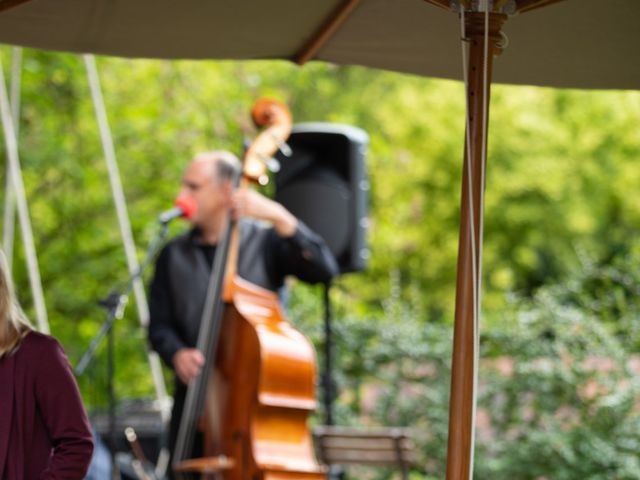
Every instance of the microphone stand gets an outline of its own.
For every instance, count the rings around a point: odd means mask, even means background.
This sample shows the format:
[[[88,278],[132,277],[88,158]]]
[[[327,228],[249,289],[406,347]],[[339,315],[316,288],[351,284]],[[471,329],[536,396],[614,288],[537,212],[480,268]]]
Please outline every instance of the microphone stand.
[[[116,478],[116,462],[115,458],[116,448],[116,415],[115,411],[116,401],[113,381],[114,377],[114,334],[113,330],[115,320],[123,318],[125,307],[136,280],[140,278],[161,246],[167,234],[169,221],[163,221],[159,232],[149,247],[144,260],[135,273],[131,274],[121,293],[116,290],[112,291],[106,299],[97,302],[107,310],[107,316],[98,332],[91,341],[89,346],[73,372],[78,376],[82,375],[94,357],[98,346],[103,338],[108,334],[107,353],[107,382],[109,422],[109,449],[111,457],[112,478]]]

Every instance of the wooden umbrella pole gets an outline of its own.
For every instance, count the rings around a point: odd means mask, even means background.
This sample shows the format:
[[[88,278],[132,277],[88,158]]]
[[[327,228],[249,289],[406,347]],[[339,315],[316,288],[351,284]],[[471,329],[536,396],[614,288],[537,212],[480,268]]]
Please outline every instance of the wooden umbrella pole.
[[[468,480],[472,474],[475,386],[474,376],[476,324],[474,320],[475,296],[478,292],[481,243],[483,173],[488,122],[488,108],[485,116],[484,108],[485,96],[487,105],[489,99],[493,56],[499,53],[500,29],[506,19],[506,15],[489,13],[489,39],[488,58],[485,58],[485,12],[468,12],[465,20],[466,38],[470,43],[467,96],[467,123],[462,184],[460,227],[453,348],[447,464],[447,480]],[[485,64],[487,71],[485,87]]]

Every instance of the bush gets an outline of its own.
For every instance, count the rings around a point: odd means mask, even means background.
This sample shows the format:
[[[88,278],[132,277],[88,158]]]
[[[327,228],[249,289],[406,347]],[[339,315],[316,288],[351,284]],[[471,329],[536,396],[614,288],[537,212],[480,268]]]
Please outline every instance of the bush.
[[[640,479],[640,400],[640,357],[632,355],[637,342],[638,299],[626,291],[637,287],[628,279],[637,277],[638,258],[626,253],[624,258],[609,259],[607,263],[588,262],[567,281],[539,289],[532,298],[512,298],[508,311],[502,312],[500,320],[486,321],[482,333],[475,463],[475,479]],[[338,389],[337,424],[375,426],[407,426],[413,428],[421,457],[413,473],[418,478],[440,478],[445,473],[452,331],[450,326],[430,323],[411,305],[400,301],[393,289],[380,314],[368,317],[336,315],[334,332]],[[370,478],[392,478],[394,471],[381,470],[368,473]],[[314,339],[321,352],[321,334],[316,322]],[[359,470],[352,478],[365,478]],[[594,288],[606,284],[611,288]]]

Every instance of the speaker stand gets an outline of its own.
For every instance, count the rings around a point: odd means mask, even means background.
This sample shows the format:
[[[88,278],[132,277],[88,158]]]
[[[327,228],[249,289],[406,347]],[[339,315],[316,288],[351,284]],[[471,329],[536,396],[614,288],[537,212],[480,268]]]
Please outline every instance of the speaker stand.
[[[333,342],[332,319],[332,311],[330,299],[330,283],[325,283],[323,293],[324,315],[324,370],[322,375],[323,397],[323,404],[325,416],[325,424],[329,426],[334,425],[334,402],[337,395],[337,389],[335,381],[333,377]],[[330,465],[328,475],[330,480],[343,480],[345,477],[345,472],[341,465]]]
[[[330,283],[325,283],[323,293],[324,317],[324,369],[322,377],[323,393],[323,404],[325,416],[325,425],[334,425],[333,405],[335,397],[335,383],[333,377],[333,343],[332,320],[332,312],[329,293],[331,287]]]

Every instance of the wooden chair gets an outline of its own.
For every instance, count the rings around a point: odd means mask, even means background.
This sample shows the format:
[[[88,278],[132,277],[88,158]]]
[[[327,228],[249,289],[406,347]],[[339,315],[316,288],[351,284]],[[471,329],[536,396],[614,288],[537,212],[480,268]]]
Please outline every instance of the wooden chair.
[[[317,454],[321,462],[328,465],[395,466],[401,470],[403,480],[407,480],[410,465],[416,462],[417,456],[414,444],[409,435],[409,429],[396,427],[363,429],[351,427],[319,426],[314,429],[314,436]]]

